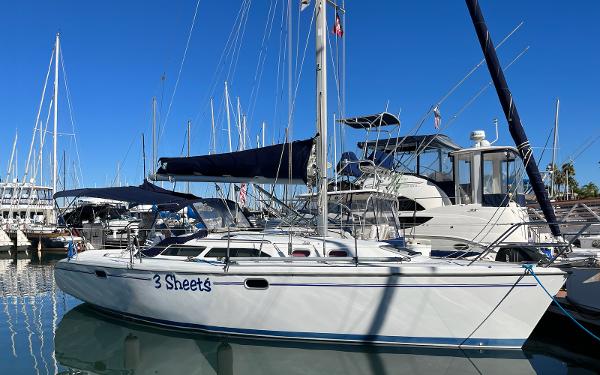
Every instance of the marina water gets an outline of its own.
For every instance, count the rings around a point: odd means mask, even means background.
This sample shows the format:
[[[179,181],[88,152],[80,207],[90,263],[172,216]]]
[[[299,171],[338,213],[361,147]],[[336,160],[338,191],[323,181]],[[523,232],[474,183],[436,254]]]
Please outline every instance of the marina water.
[[[600,361],[592,341],[578,334],[572,323],[546,314],[522,350],[454,350],[429,348],[370,346],[261,340],[188,333],[138,324],[101,313],[59,290],[53,278],[53,265],[57,259],[41,259],[23,254],[20,259],[0,259],[0,275],[2,323],[0,327],[0,374],[54,374],[58,373],[133,374],[393,374],[401,373],[420,374],[565,374],[569,373],[590,374],[600,372]]]

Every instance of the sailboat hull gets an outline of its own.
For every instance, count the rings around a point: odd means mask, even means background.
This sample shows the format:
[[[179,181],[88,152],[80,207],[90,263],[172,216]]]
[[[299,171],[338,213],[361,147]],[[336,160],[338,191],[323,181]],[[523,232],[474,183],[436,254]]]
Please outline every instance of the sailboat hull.
[[[462,264],[448,268],[449,263],[374,265],[282,265],[268,264],[257,266],[232,265],[224,272],[222,264],[176,261],[166,264],[147,259],[129,268],[129,261],[100,256],[95,251],[80,254],[79,259],[59,262],[55,268],[56,282],[63,291],[95,306],[129,318],[175,328],[227,334],[292,339],[458,347],[489,347],[520,348],[551,302],[533,278],[512,265],[503,265],[466,267]],[[550,292],[556,292],[564,282],[564,272],[540,269],[540,277]]]

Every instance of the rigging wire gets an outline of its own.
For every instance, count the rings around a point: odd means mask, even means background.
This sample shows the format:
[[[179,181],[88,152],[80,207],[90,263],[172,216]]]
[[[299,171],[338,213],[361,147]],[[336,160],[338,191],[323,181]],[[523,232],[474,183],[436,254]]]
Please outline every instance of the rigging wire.
[[[296,82],[292,103],[291,112],[292,116],[294,114],[298,90],[301,76],[302,76],[303,68],[307,50],[310,36],[312,35],[312,27],[314,20],[315,16],[315,12],[311,12],[312,14],[309,29],[306,40],[302,58],[301,61],[300,68]]]
[[[253,118],[262,79],[265,63],[268,56],[268,45],[266,42],[270,40],[275,13],[278,5],[278,0],[276,0],[274,6],[272,0],[270,3],[269,9],[267,17],[268,21],[265,25],[263,36],[256,69],[254,79],[252,90],[250,94],[249,107],[249,123],[252,123]],[[264,51],[264,57],[262,56]]]
[[[203,107],[198,113],[193,121],[197,123],[201,115],[208,105],[207,101],[210,97],[214,97],[214,93],[219,82],[218,78],[223,70],[225,65],[224,60],[229,55],[229,51],[231,47],[232,38],[242,15],[246,8],[245,5],[247,0],[244,0],[240,6],[240,9],[239,9],[225,44],[217,62],[216,66],[207,94],[201,102],[202,103],[206,103]]]
[[[393,151],[404,142],[408,135],[414,133],[416,134],[422,126],[427,118],[433,113],[434,108],[438,107],[456,91],[466,80],[469,77],[486,61],[483,59],[477,64],[445,94],[441,99],[437,101],[436,105],[431,106],[427,112],[422,116],[416,124],[407,134],[401,142],[397,144]],[[497,50],[525,23],[522,21],[508,34],[501,40],[495,48]],[[471,101],[466,104],[463,108],[464,111],[480,94],[480,93],[473,97]],[[490,83],[481,90],[481,93],[486,90]],[[453,117],[456,118],[463,111],[461,110]],[[524,52],[522,52],[515,60],[519,58]]]
[[[157,140],[157,149],[165,128],[166,127],[173,103],[178,87],[182,72],[185,62],[191,39],[195,25],[199,6],[201,0],[197,0],[192,21],[189,31],[183,55],[174,87],[164,120],[161,127]]]
[[[285,61],[287,55],[283,53],[287,45],[287,39],[283,39],[285,17],[286,13],[285,6],[282,5],[282,10],[280,24],[279,42],[279,46],[277,64],[276,82],[275,87],[275,96],[273,116],[272,124],[274,125],[280,122],[278,121],[279,111],[279,103],[280,95],[283,96],[283,89],[284,85],[283,74],[282,66]],[[273,133],[275,130],[275,126],[273,126]],[[282,54],[283,56],[283,63],[282,60]],[[281,91],[280,88],[280,83],[281,85]]]
[[[436,136],[440,134],[442,130],[446,129],[453,124],[464,111],[491,86],[493,82],[490,80],[473,96],[451,117],[449,121],[444,124],[436,131],[428,142],[424,142],[413,154],[411,154],[406,163],[410,163],[430,145],[436,137]],[[507,70],[521,57],[531,48],[528,46],[518,54],[503,70]],[[393,178],[397,181],[392,181],[388,188],[396,189],[402,174],[399,174]],[[395,145],[393,152],[407,139],[408,135],[406,135],[402,140]],[[414,132],[416,133],[423,123],[426,118],[422,118],[417,128]],[[433,112],[433,106],[432,108],[428,113]],[[413,129],[409,133],[413,133]]]
[[[60,60],[64,79],[63,79],[66,95],[69,113],[70,120],[73,134],[73,141],[74,141],[78,167],[76,171],[78,171],[82,182],[83,180],[83,173],[82,173],[80,156],[76,134],[75,125],[75,120],[74,118],[72,104],[70,91],[68,83],[68,79],[65,67],[64,58],[64,48],[60,56]]]

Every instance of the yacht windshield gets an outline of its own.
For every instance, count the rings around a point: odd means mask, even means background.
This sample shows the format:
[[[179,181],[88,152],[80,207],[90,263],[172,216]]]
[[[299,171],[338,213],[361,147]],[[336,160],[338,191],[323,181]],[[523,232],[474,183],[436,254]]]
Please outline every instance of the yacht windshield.
[[[514,150],[507,149],[503,150],[482,153],[482,172],[483,204],[491,206],[506,206],[511,199],[519,202],[524,199],[523,192],[523,177],[524,168],[521,160],[518,154]]]

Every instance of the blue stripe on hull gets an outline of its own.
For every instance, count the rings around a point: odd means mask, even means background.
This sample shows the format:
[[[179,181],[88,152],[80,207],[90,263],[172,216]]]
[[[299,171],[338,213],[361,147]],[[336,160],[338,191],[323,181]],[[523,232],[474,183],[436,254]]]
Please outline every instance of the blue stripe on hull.
[[[272,330],[248,329],[203,325],[191,323],[185,323],[147,317],[129,313],[121,312],[97,306],[94,306],[100,309],[118,315],[133,319],[155,324],[182,329],[190,329],[212,333],[238,335],[254,336],[287,339],[310,340],[337,341],[360,343],[373,343],[407,345],[446,346],[455,347],[464,346],[506,348],[521,348],[525,341],[524,339],[461,338],[437,337],[424,337],[394,336],[370,334],[369,335],[311,332],[277,331]]]
[[[339,287],[362,288],[496,288],[537,287],[538,284],[521,282],[517,284],[512,283],[498,284],[500,283],[492,284],[401,284],[403,283],[395,284],[353,283],[282,283],[275,282],[268,285],[272,287],[282,286],[287,287]],[[244,281],[213,281],[214,286],[244,286]],[[147,281],[152,279],[148,277],[138,277],[127,275],[111,274],[107,273],[108,277],[125,278]],[[68,269],[59,267],[54,268],[63,271],[83,273],[92,275],[96,274],[94,272],[74,269]],[[177,274],[158,270],[157,273],[166,274]],[[200,272],[198,275],[202,275]]]

